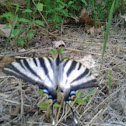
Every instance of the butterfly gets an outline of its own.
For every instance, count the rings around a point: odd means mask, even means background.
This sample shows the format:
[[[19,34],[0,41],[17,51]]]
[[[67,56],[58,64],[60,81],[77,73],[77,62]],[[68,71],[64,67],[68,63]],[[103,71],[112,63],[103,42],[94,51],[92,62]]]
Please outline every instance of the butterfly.
[[[63,59],[58,55],[55,59],[49,58],[51,57],[32,58],[19,60],[15,62],[13,62],[4,67],[3,70],[4,73],[15,76],[18,78],[22,79],[27,82],[30,82],[31,84],[38,85],[39,88],[43,90],[44,93],[48,94],[48,98],[53,100],[52,109],[52,114],[53,112],[53,106],[56,101],[57,103],[57,90],[59,86],[60,88],[61,93],[62,92],[64,96],[64,100],[66,104],[69,104],[69,102],[72,98],[71,97],[76,94],[76,91],[80,89],[82,89],[94,87],[98,87],[98,85],[96,79],[91,73],[89,69],[84,66],[80,63],[71,59]],[[72,109],[73,117],[74,115],[73,111]]]

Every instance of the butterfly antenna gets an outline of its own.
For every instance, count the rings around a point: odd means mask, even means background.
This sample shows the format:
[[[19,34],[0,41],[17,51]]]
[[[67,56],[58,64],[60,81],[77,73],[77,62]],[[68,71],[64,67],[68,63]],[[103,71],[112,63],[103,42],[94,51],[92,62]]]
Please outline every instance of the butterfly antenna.
[[[70,108],[72,113],[72,117],[75,123],[78,124],[78,122],[76,118],[73,110],[71,106],[68,104]]]

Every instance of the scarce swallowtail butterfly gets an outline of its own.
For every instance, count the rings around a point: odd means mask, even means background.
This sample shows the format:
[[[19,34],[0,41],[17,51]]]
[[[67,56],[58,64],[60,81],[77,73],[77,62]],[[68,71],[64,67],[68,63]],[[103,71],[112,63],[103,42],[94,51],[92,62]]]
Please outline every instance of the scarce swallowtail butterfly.
[[[20,78],[35,85],[38,85],[39,88],[43,90],[44,93],[48,94],[48,98],[53,100],[52,109],[52,115],[53,113],[53,105],[57,100],[57,88],[60,87],[60,89],[64,96],[64,100],[67,105],[71,99],[71,96],[76,94],[76,91],[80,89],[82,89],[94,87],[98,87],[98,85],[94,76],[90,73],[89,69],[84,66],[80,63],[73,60],[65,59],[61,59],[58,55],[57,58],[54,59],[45,57],[41,58],[33,58],[20,60],[16,62],[13,62],[4,67],[3,72],[7,74],[17,76],[15,77]],[[73,109],[72,112],[72,113],[74,117]]]

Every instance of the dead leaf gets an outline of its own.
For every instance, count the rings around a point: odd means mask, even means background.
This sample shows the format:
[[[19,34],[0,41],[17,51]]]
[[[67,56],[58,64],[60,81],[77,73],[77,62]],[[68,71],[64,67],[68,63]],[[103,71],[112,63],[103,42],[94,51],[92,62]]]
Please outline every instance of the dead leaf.
[[[93,68],[93,72],[94,76],[98,76],[99,75],[98,72],[99,74],[98,69],[97,67],[101,65],[95,63],[97,62],[93,59],[92,55],[87,55],[85,56],[84,57],[84,58],[80,60],[77,60],[80,62],[86,67],[89,69]]]
[[[101,27],[103,25],[100,23],[95,22],[90,16],[89,18],[89,15],[87,13],[85,8],[83,8],[81,12],[79,21],[80,23],[84,23],[95,27]]]
[[[105,31],[104,33],[104,27],[102,26],[98,28],[93,27],[95,26],[91,27],[88,25],[85,27],[85,31],[89,34],[93,36],[98,35],[104,35]]]
[[[96,34],[96,30],[94,26],[90,28],[87,30],[87,33],[92,35],[93,36],[97,35]]]
[[[88,55],[84,56],[84,58],[78,61],[80,62],[89,69],[95,67],[95,62],[92,56],[91,55]]]
[[[7,65],[17,60],[15,60],[15,59],[8,56],[3,56],[5,57],[0,58],[0,69],[2,69]]]
[[[1,57],[0,60],[0,75],[1,77],[5,75],[2,71],[3,68],[7,65],[17,60],[15,60],[15,59],[8,56],[3,56],[5,57]]]
[[[54,41],[53,43],[55,48],[66,47],[66,46],[64,42],[65,41],[59,40],[61,41]]]
[[[0,24],[0,35],[8,38],[10,34],[11,30],[11,25],[10,28],[6,28],[6,25],[4,24]],[[15,35],[12,34],[11,36],[13,37]]]

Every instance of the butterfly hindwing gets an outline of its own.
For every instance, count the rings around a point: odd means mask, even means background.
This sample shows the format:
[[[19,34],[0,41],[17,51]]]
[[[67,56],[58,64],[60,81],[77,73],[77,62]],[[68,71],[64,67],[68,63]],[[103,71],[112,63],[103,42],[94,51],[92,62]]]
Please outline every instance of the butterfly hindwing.
[[[49,98],[51,98],[55,101],[57,97],[56,95],[56,91],[57,85],[55,80],[54,69],[53,69],[55,65],[53,64],[55,64],[53,59],[44,57],[42,58],[33,58],[20,60],[16,62],[14,62],[4,67],[3,72],[7,74],[16,76],[17,77],[26,81],[27,82],[29,82],[35,85],[38,85],[40,89],[43,89],[43,92],[48,94],[49,96]]]

